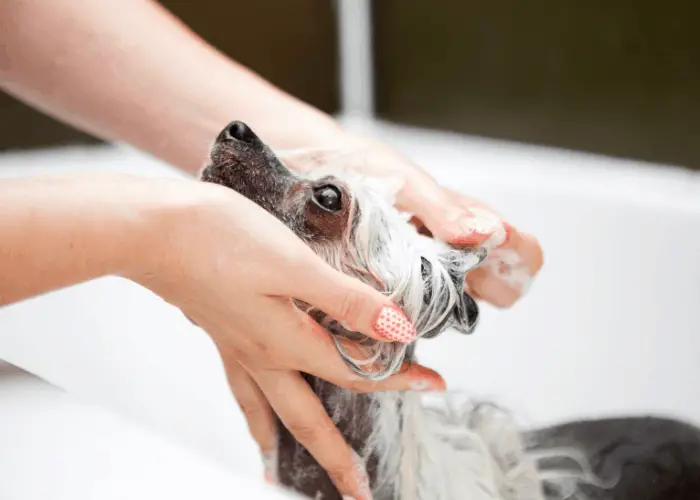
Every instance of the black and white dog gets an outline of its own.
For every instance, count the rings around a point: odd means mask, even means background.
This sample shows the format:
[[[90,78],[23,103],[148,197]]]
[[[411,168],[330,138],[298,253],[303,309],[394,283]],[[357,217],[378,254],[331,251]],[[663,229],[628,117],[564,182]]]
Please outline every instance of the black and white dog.
[[[459,404],[448,395],[401,392],[355,394],[308,375],[307,380],[344,436],[361,459],[369,477],[372,497],[377,500],[700,500],[700,430],[683,422],[655,417],[637,417],[579,421],[533,431],[519,430],[507,413],[490,404]],[[469,333],[474,327],[479,312],[476,303],[463,291],[466,272],[485,257],[481,249],[457,250],[419,235],[368,180],[345,175],[298,176],[289,170],[244,122],[232,122],[220,133],[212,149],[211,164],[202,171],[201,179],[234,189],[276,216],[335,268],[356,277],[390,295],[413,322],[421,338],[431,338],[450,328]],[[276,476],[278,483],[315,500],[341,500],[328,476],[308,452],[280,424]],[[351,341],[388,375],[404,360],[414,360],[414,346],[377,342],[345,329],[323,313],[300,302],[299,306],[330,331],[337,341],[340,353],[355,370],[363,365],[342,347]]]

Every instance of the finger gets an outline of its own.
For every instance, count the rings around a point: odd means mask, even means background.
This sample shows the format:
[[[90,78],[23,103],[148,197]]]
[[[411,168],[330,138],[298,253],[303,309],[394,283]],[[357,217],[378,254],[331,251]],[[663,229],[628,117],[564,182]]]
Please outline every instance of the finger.
[[[398,372],[382,380],[369,380],[351,371],[336,352],[333,357],[333,363],[329,363],[316,367],[308,373],[325,380],[339,387],[358,393],[366,393],[396,391],[433,391],[440,392],[446,390],[446,384],[443,378],[435,371],[420,364],[404,362]]]
[[[428,232],[435,238],[452,244],[466,246],[475,246],[482,245],[496,234],[496,239],[502,237],[502,228],[498,223],[498,218],[479,201],[463,196],[454,194],[439,185],[433,180],[427,177],[409,179],[397,197],[397,209],[414,214],[416,219],[420,220],[424,232]]]
[[[498,307],[509,307],[526,293],[534,277],[542,266],[543,260],[541,247],[535,238],[520,232],[504,221],[483,203],[439,187],[417,192],[411,202],[426,204],[422,212],[422,220],[415,216],[411,222],[423,233],[459,246],[482,246],[490,249],[492,253],[480,267],[469,272],[467,276],[466,287],[475,298],[485,300]],[[442,197],[438,197],[437,192],[442,192]],[[460,230],[465,231],[460,235],[456,234]]]
[[[358,392],[369,392],[403,390],[418,390],[419,386],[426,390],[444,390],[444,381],[437,373],[417,364],[405,364],[397,374],[380,381],[370,381],[353,372],[342,358],[329,332],[307,315],[294,306],[290,301],[277,298],[263,298],[248,309],[248,316],[251,326],[245,336],[257,339],[260,348],[239,353],[238,359],[250,369],[263,369],[271,366],[309,373],[340,387]]]
[[[263,462],[265,480],[269,483],[273,484],[277,483],[277,421],[267,400],[262,392],[247,371],[238,361],[230,350],[226,351],[219,348],[224,366],[229,386],[247,422],[250,433],[260,448]]]
[[[354,370],[350,373],[343,367],[343,378],[337,379],[334,384],[354,392],[366,393],[371,392],[398,391],[445,391],[445,382],[438,373],[426,367],[404,360],[394,374],[382,379],[375,379],[358,375]],[[341,341],[345,353],[352,358],[361,370],[367,375],[371,375],[385,372],[388,362],[387,357],[383,355],[384,361],[380,363],[376,361],[377,357],[375,349],[366,349],[366,345],[358,349],[357,343],[346,341]],[[317,375],[323,379],[324,375]]]
[[[513,285],[504,280],[501,275],[494,272],[494,267],[498,266],[498,263],[489,262],[485,262],[482,266],[468,273],[466,281],[471,290],[474,297],[485,301],[496,307],[505,308],[512,306],[521,296],[521,291]]]
[[[475,295],[499,307],[509,307],[527,292],[532,281],[543,265],[543,257],[541,247],[535,238],[512,229],[507,243],[492,252],[482,266],[468,273],[466,281],[467,285]]]
[[[442,377],[435,371],[424,366],[413,363],[404,362],[399,372],[384,380],[376,382],[364,380],[356,384],[355,392],[372,392],[393,391],[410,390],[419,392],[428,391],[432,391],[441,392],[446,390],[446,383]]]
[[[531,275],[534,276],[539,273],[543,265],[544,260],[542,248],[537,239],[532,235],[516,231],[513,234],[513,246],[517,253],[521,256],[527,267]]]
[[[292,280],[294,287],[289,290],[290,295],[316,307],[344,325],[347,329],[362,333],[371,338],[385,342],[409,343],[414,341],[417,335],[416,329],[402,310],[383,294],[371,287],[334,269],[318,257],[310,268],[305,269],[306,275],[298,280]]]
[[[435,236],[433,234],[418,217],[412,216],[408,222],[413,225],[416,229],[419,234],[420,234],[431,238]]]
[[[335,339],[345,365],[349,365],[346,360],[351,359],[353,367],[352,373],[357,376],[359,370],[364,374],[349,380],[340,379],[336,385],[357,392],[403,391],[407,390],[420,391],[445,391],[445,382],[437,372],[408,360],[398,357],[403,355],[401,351],[385,344],[377,343],[370,345],[364,342],[353,341],[345,338]],[[392,373],[387,373],[388,368],[397,358],[400,363]],[[382,378],[376,378],[380,374],[387,374]],[[347,375],[347,370],[343,366],[343,373]]]
[[[261,449],[264,459],[268,459],[275,453],[277,444],[277,433],[275,417],[269,404],[263,393],[243,366],[237,360],[229,358],[224,360],[224,365],[228,382],[238,404],[247,421],[249,429],[253,438]]]
[[[340,493],[354,498],[371,499],[371,494],[368,478],[364,466],[359,458],[345,441],[333,422],[327,414],[321,403],[309,386],[298,373],[286,371],[262,371],[252,373],[282,422],[299,443],[303,445],[316,460],[326,471]]]
[[[437,238],[441,240],[460,247],[474,247],[483,246],[490,248],[498,244],[502,244],[508,241],[510,226],[504,222],[501,230],[498,224],[490,224],[491,230],[479,232],[476,228],[470,229],[471,232],[456,234],[457,229],[452,229],[446,228],[444,222],[441,227],[439,222],[433,221],[433,227],[438,226],[438,232],[442,226],[442,232],[439,232]],[[415,215],[409,221],[416,229],[419,234],[432,238],[436,237],[428,226]],[[474,217],[474,212],[469,209],[464,209],[467,219]],[[505,229],[505,238],[501,235]],[[479,226],[483,227],[483,223],[477,223]],[[451,210],[461,210],[453,207]],[[466,224],[475,224],[472,222],[466,222]],[[500,234],[494,234],[500,232]]]

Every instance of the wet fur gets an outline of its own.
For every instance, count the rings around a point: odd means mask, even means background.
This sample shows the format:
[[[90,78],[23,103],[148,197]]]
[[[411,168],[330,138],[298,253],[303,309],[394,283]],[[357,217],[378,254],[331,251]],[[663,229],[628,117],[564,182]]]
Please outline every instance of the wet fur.
[[[508,413],[490,404],[477,404],[448,395],[423,395],[413,392],[355,394],[308,375],[306,379],[351,447],[358,453],[369,477],[374,500],[700,500],[700,432],[695,426],[669,419],[633,417],[572,422],[533,431],[520,430]],[[390,294],[414,322],[423,338],[435,336],[452,327],[467,334],[472,330],[478,310],[469,296],[461,293],[467,260],[474,256],[424,241],[415,234],[407,235],[407,226],[377,194],[367,189],[364,180],[345,178],[343,188],[353,201],[343,219],[321,216],[308,209],[308,190],[315,180],[293,176],[248,127],[238,123],[223,130],[212,149],[212,162],[202,173],[202,181],[219,183],[247,196],[284,222],[331,265]],[[276,473],[280,484],[316,500],[341,500],[329,477],[302,445],[280,424]],[[389,362],[396,358],[415,360],[414,346],[368,343],[321,312],[300,303],[301,307],[337,337],[364,342],[368,351]]]

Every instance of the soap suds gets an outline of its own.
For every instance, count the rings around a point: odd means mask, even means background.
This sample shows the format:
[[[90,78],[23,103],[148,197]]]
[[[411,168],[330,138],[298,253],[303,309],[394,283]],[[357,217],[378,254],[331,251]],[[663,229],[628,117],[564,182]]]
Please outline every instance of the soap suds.
[[[523,262],[519,254],[514,249],[500,248],[493,249],[483,264],[488,271],[517,291],[522,295],[526,294],[533,280],[533,277],[530,272],[527,265]]]

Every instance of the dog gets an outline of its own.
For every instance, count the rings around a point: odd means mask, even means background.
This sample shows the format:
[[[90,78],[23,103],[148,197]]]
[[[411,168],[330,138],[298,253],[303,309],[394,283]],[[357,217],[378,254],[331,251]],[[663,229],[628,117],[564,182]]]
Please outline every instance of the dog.
[[[511,415],[490,402],[461,401],[454,395],[410,391],[356,394],[306,374],[305,378],[368,473],[372,499],[381,500],[700,500],[700,430],[689,423],[657,416],[635,416],[575,421],[540,429],[520,430]],[[457,249],[420,235],[395,209],[380,185],[344,172],[320,172],[303,176],[292,173],[266,144],[246,124],[236,120],[225,127],[217,137],[211,151],[211,163],[203,169],[199,179],[231,188],[273,214],[332,266],[390,295],[416,326],[419,339],[433,338],[448,330],[471,334],[478,321],[478,306],[464,289],[465,274],[484,260],[484,249]],[[313,307],[298,301],[297,305],[328,330],[350,367],[368,377],[382,378],[396,371],[403,361],[415,361],[415,344],[379,343],[346,328]],[[314,500],[342,500],[329,477],[304,447],[279,422],[278,451],[275,467],[276,483]],[[363,372],[357,352],[374,361],[375,371]]]

